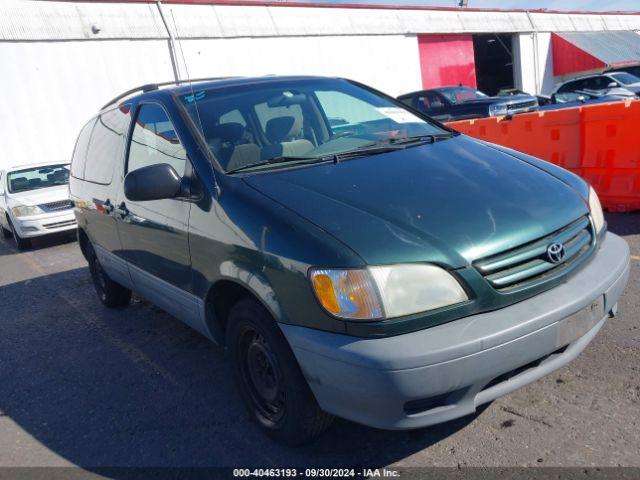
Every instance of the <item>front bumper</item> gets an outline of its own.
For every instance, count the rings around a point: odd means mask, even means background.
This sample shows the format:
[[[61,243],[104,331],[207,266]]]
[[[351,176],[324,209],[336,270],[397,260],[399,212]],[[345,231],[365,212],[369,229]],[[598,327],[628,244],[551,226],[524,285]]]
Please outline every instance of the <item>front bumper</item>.
[[[25,238],[29,238],[71,230],[78,228],[73,209],[57,212],[25,217],[12,218],[13,225],[20,237]]]
[[[367,339],[326,332],[285,324],[280,325],[321,408],[330,413],[370,426],[388,429],[410,429],[436,424],[473,413],[476,407],[522,387],[569,363],[585,348],[616,309],[617,302],[628,280],[630,256],[626,242],[614,234],[606,233],[599,250],[586,266],[560,286],[524,301],[499,310],[472,316],[420,331],[382,339]],[[564,327],[567,318],[591,305],[600,300],[602,318],[588,331],[566,343]]]

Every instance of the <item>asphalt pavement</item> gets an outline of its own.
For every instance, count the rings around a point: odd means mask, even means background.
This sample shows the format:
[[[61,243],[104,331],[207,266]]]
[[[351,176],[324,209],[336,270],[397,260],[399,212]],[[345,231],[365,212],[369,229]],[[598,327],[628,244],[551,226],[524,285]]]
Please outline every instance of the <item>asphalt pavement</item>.
[[[607,214],[610,230],[623,236],[631,246],[633,256],[630,283],[619,305],[619,316],[609,321],[588,349],[573,363],[538,382],[498,400],[476,415],[414,432],[383,432],[338,419],[324,436],[312,444],[295,450],[270,441],[251,423],[235,391],[226,354],[196,332],[138,297],[125,310],[105,310],[95,295],[86,264],[75,242],[64,236],[35,242],[34,249],[19,253],[12,243],[0,240],[0,466],[79,466],[89,470],[103,466],[333,466],[358,465],[371,468],[389,466],[640,466],[640,214]]]

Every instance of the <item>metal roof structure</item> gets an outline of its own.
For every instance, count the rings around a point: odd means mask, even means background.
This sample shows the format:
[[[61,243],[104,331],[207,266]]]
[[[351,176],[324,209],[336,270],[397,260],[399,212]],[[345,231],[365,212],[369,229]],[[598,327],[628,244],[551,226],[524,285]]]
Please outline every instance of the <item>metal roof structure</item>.
[[[540,10],[485,10],[466,8],[417,7],[402,5],[383,5],[304,3],[222,0],[174,0],[161,2],[166,11],[168,24],[174,29],[175,38],[246,38],[333,35],[404,35],[434,33],[485,33],[570,32],[640,30],[640,13],[553,12]],[[1,0],[0,5],[0,41],[39,41],[126,39],[167,39],[169,35],[155,3],[148,0],[124,1],[45,1]]]
[[[625,64],[640,62],[640,36],[634,32],[626,31],[617,31],[613,32],[575,32],[555,33],[561,38],[600,61],[607,67],[618,66]]]
[[[565,32],[553,33],[552,37],[553,47],[553,66],[555,75],[563,75],[598,70],[625,65],[640,63],[640,35],[630,31],[603,31],[601,32]]]

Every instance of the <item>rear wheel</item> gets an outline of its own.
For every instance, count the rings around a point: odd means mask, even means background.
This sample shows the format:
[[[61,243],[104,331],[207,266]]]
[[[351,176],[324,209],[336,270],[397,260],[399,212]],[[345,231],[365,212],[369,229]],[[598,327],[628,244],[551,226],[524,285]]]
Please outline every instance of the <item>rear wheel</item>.
[[[25,250],[31,247],[31,243],[30,239],[26,238],[22,238],[17,232],[11,221],[9,221],[9,225],[11,230],[11,234],[17,247],[19,251]]]
[[[326,430],[334,417],[321,410],[304,378],[295,358],[285,338],[267,311],[255,299],[245,298],[237,303],[231,310],[228,320],[227,342],[234,364],[234,375],[236,383],[252,417],[272,437],[290,445],[297,445],[306,443]]]
[[[131,302],[132,291],[112,280],[104,270],[99,261],[92,246],[88,242],[86,251],[89,268],[94,286],[100,300],[107,308],[116,308],[126,306]]]

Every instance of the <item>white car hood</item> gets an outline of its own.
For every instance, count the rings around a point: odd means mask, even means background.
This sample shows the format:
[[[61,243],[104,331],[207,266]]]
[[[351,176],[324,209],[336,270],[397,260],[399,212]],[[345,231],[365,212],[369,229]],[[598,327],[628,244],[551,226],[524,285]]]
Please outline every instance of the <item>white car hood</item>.
[[[23,205],[32,206],[70,199],[68,185],[57,186],[15,193],[10,193],[8,197],[9,203],[14,203]]]

